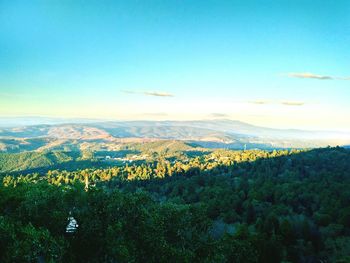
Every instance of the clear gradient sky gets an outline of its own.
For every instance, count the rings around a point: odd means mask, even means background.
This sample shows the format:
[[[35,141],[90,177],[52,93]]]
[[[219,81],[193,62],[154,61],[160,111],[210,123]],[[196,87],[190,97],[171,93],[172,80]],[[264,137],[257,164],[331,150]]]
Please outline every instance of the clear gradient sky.
[[[45,116],[123,119],[183,119],[226,118],[244,121],[259,125],[283,128],[350,130],[350,1],[346,0],[258,0],[254,1],[194,0],[57,1],[32,1],[0,0],[0,116]]]

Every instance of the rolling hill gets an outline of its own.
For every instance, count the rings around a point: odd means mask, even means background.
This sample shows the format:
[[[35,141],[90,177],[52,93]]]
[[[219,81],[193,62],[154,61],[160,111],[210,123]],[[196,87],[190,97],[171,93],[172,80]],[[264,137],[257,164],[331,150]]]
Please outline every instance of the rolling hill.
[[[186,141],[207,148],[228,148],[232,149],[255,148],[265,149],[282,148],[310,148],[350,144],[350,134],[343,132],[310,131],[274,129],[256,126],[239,121],[229,120],[201,120],[197,121],[108,121],[100,122],[86,121],[86,123],[55,123],[13,127],[13,122],[9,122],[8,128],[2,123],[0,130],[0,151],[7,152],[39,151],[48,150],[84,150],[89,149],[94,151],[105,150],[115,151],[121,148],[128,143],[145,143],[155,141],[171,140]]]
[[[66,163],[75,160],[77,156],[76,154],[60,152],[24,152],[22,153],[16,153],[12,154],[6,153],[0,153],[0,173],[29,170],[41,167],[52,167],[57,164]]]

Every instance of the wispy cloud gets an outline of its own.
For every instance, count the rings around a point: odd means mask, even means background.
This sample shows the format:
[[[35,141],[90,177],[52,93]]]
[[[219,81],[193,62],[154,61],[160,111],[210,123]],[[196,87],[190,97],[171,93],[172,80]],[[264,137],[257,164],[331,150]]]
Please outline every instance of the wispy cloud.
[[[143,92],[144,95],[150,96],[165,97],[174,97],[174,95],[166,92]]]
[[[302,106],[306,103],[299,101],[282,101],[281,104],[287,106]]]
[[[249,101],[248,103],[252,104],[261,105],[265,105],[278,104],[288,106],[301,106],[305,105],[305,102],[299,101],[280,101],[262,100],[257,100],[253,101]]]
[[[166,92],[149,91],[140,91],[126,90],[122,90],[123,93],[132,94],[140,94],[148,96],[165,97],[174,97],[174,95],[170,93]]]
[[[311,73],[287,73],[288,77],[297,78],[315,79],[324,80],[328,80],[333,79],[333,77],[325,75],[319,75]]]
[[[285,74],[289,77],[294,78],[310,79],[327,80],[350,80],[350,77],[339,77],[327,75],[322,75],[310,73],[305,72],[301,73],[294,73],[293,72]]]
[[[217,118],[225,118],[229,117],[229,115],[224,113],[212,113],[208,116],[210,117]]]
[[[254,104],[260,105],[269,104],[270,102],[266,100],[257,100],[253,101],[249,101],[249,103]]]

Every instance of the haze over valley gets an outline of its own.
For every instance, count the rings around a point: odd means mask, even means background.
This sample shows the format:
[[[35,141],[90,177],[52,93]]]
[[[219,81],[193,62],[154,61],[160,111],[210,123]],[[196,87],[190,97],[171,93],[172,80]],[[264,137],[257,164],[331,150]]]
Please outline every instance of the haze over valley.
[[[224,119],[195,121],[116,121],[100,122],[84,120],[80,123],[47,124],[22,126],[27,123],[25,119],[16,126],[6,125],[2,118],[2,127],[0,131],[0,150],[4,152],[19,152],[31,150],[35,151],[54,150],[63,150],[67,151],[74,150],[114,150],[131,143],[146,143],[154,141],[178,140],[205,148],[223,148],[240,150],[245,149],[267,149],[290,148],[310,148],[332,146],[342,146],[350,144],[350,134],[345,132],[292,130],[267,128],[251,125],[243,122]],[[54,118],[51,122],[55,122]]]

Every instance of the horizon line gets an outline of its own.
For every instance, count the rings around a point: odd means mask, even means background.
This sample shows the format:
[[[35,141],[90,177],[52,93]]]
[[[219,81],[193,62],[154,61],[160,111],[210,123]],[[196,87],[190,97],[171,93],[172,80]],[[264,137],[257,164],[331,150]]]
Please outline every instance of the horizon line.
[[[8,116],[0,115],[0,119],[13,119],[28,118],[26,119],[34,118],[32,119],[38,118],[38,119],[42,118],[58,120],[85,120],[90,122],[95,121],[99,123],[102,122],[142,122],[140,121],[149,122],[183,122],[206,121],[231,121],[238,122],[257,127],[261,128],[274,129],[286,131],[290,131],[292,130],[297,131],[320,132],[331,132],[350,133],[350,129],[339,129],[335,130],[300,128],[279,128],[261,125],[252,124],[251,122],[243,121],[226,117],[221,117],[213,118],[213,117],[193,119],[188,120],[170,119],[157,120],[151,119],[128,119],[106,118],[102,118],[74,117],[48,116],[42,115],[24,115]],[[76,124],[73,122],[64,122],[60,123],[43,123],[24,125],[24,126],[47,125],[70,124]],[[86,124],[88,123],[80,122],[80,124]]]

